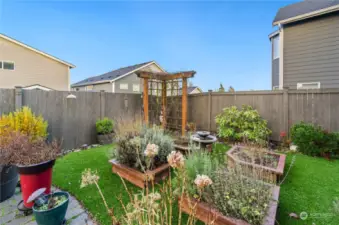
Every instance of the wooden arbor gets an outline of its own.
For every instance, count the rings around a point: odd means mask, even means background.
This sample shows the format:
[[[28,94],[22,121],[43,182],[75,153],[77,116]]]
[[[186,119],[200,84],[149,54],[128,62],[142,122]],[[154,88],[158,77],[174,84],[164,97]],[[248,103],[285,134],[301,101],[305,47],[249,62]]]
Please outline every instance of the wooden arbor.
[[[160,72],[156,72],[140,71],[136,73],[139,77],[143,79],[143,96],[144,116],[144,120],[147,125],[149,122],[149,96],[154,97],[161,97],[161,123],[164,129],[168,128],[167,124],[168,110],[167,111],[168,103],[167,98],[181,97],[181,113],[180,117],[181,123],[180,127],[182,136],[184,136],[186,131],[185,129],[187,121],[187,79],[193,77],[196,72],[194,71],[187,71],[172,73]]]

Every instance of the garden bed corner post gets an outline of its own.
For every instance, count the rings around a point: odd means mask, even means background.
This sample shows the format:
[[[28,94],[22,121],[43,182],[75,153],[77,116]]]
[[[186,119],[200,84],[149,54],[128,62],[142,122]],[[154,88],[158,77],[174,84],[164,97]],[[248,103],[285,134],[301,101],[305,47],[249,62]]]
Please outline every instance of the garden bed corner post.
[[[164,81],[166,80],[162,81],[162,114],[163,118],[162,121],[162,125],[163,129],[166,129],[166,119],[167,121],[166,114],[166,97],[167,99],[166,93],[167,95],[166,81]]]
[[[187,121],[187,79],[185,76],[182,81],[182,136],[186,136],[185,135],[186,130],[185,129]]]
[[[143,83],[143,100],[144,116],[144,121],[148,126],[149,121],[149,117],[148,104],[148,78],[144,78]]]

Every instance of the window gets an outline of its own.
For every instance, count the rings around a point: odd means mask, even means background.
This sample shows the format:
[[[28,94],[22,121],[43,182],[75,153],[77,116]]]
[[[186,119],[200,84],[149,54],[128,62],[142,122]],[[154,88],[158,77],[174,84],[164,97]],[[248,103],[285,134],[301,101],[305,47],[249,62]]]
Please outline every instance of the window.
[[[279,48],[279,41],[280,43],[279,39],[280,40],[279,36],[277,36],[273,38],[273,59],[275,59],[279,58],[279,53],[280,55]]]
[[[120,85],[120,89],[123,90],[128,90],[128,84],[124,83],[121,83]]]
[[[78,91],[81,89],[77,88],[74,90]]]
[[[279,90],[279,86],[273,86],[272,90],[273,89],[274,90]]]
[[[138,84],[133,84],[133,92],[140,92],[140,85]]]
[[[1,62],[0,63],[0,69],[9,70],[14,70],[14,62],[11,62],[3,61]]]
[[[320,82],[310,82],[308,83],[297,83],[297,89],[320,89]]]
[[[86,90],[93,90],[94,85],[93,87],[93,85],[88,85],[90,86],[86,86]]]

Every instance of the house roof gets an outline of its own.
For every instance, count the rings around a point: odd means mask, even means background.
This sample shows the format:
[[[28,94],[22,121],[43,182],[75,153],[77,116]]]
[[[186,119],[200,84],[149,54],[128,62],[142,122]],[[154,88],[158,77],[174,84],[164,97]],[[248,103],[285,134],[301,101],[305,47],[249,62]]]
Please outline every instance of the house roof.
[[[189,94],[195,90],[197,87],[201,92],[201,89],[199,87],[195,86],[189,86],[191,87],[187,87],[187,90],[188,94]]]
[[[30,46],[21,42],[10,37],[0,33],[0,38],[2,38],[9,41],[14,43],[18,45],[28,49],[32,51],[42,55],[56,61],[66,65],[71,68],[75,68],[76,66],[68,62],[62,60],[54,56],[48,54],[44,52]]]
[[[148,61],[150,62],[145,62],[143,63],[130,66],[124,67],[105,73],[101,75],[90,77],[81,81],[78,82],[71,85],[73,87],[89,85],[94,84],[111,82],[113,81],[121,78],[136,71],[145,67],[151,64],[156,64],[160,69],[161,67],[154,62],[156,61]]]
[[[280,30],[277,30],[275,31],[270,34],[269,35],[269,39],[273,38],[274,37],[279,35],[280,34]]]
[[[339,10],[339,0],[304,0],[304,1],[293,4],[280,8],[276,15],[276,16],[273,22],[273,25],[281,24],[285,24],[290,22],[294,22],[300,20],[332,12]]]
[[[34,85],[29,85],[22,88],[25,89],[29,90],[38,89],[48,91],[53,90],[55,90],[49,87],[44,86],[39,84],[32,84]]]

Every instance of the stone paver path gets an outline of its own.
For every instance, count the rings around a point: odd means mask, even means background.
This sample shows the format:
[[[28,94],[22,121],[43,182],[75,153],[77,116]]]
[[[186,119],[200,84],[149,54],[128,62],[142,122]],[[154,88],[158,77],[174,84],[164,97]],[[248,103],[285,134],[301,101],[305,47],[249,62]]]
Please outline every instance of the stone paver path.
[[[0,203],[0,225],[35,225],[37,224],[33,216],[34,215],[24,216],[21,212],[17,210],[17,205],[22,199],[21,194],[18,190],[13,197],[9,199],[4,202]],[[90,219],[86,211],[74,197],[70,195],[69,203],[66,215],[67,225],[96,225],[96,223]],[[58,189],[52,188],[54,191]]]

